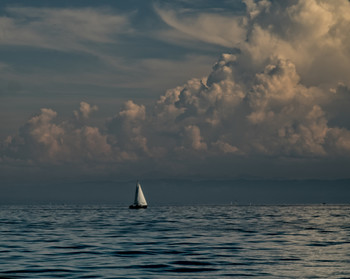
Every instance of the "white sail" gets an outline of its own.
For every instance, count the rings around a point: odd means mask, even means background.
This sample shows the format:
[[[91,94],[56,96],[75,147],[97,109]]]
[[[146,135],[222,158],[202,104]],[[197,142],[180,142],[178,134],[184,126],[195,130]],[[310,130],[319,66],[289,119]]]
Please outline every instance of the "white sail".
[[[142,190],[141,186],[139,182],[138,181],[136,185],[136,189],[135,196],[134,205],[138,205],[145,206],[147,205],[147,203]]]

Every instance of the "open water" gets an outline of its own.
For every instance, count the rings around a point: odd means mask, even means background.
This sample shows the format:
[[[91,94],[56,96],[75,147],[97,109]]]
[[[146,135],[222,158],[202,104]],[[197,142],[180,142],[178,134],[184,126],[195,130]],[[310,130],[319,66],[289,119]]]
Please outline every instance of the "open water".
[[[0,208],[0,278],[181,278],[243,278],[253,276],[260,278],[350,278],[350,205],[284,206],[152,206],[145,210],[130,210],[126,207],[116,206],[70,205],[2,206]]]

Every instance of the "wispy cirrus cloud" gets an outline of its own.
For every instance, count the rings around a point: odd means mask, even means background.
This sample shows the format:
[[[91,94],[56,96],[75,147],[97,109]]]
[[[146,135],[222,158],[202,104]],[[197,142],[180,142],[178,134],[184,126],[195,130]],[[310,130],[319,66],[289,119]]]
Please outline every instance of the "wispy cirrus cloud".
[[[240,16],[233,17],[212,13],[202,13],[188,14],[186,9],[183,13],[167,8],[163,8],[155,5],[155,9],[157,13],[166,24],[170,26],[173,30],[160,32],[159,37],[165,40],[169,40],[175,43],[184,43],[187,41],[198,41],[230,48],[243,41],[246,35],[245,18]]]
[[[130,23],[130,14],[122,14],[110,9],[94,7],[88,8],[64,8],[60,7],[54,8],[9,6],[0,17],[0,46],[4,46],[1,51],[5,53],[5,62],[12,70],[5,73],[2,77],[2,83],[12,80],[22,84],[22,88],[37,88],[40,83],[42,87],[51,84],[58,86],[66,84],[80,84],[84,86],[101,85],[105,82],[110,86],[115,86],[110,77],[107,80],[107,75],[102,74],[107,71],[114,72],[114,77],[118,73],[128,72],[132,67],[124,63],[122,56],[114,51],[112,45],[116,48],[120,41],[120,36],[134,33]],[[15,59],[9,59],[12,55]]]
[[[127,15],[119,15],[111,12],[105,9],[94,9],[90,8],[78,9],[52,8],[13,7],[6,8],[7,16],[0,17],[1,29],[0,44],[5,45],[19,45],[53,49],[64,51],[89,51],[89,44],[98,43],[117,43],[117,34],[124,34],[132,31]]]
[[[210,69],[210,65],[215,59],[212,54],[188,52],[183,49],[179,50],[183,55],[179,57],[173,54],[172,44],[168,44],[169,49],[166,56],[162,48],[163,55],[159,55],[159,38],[154,34],[158,32],[158,27],[143,30],[135,23],[138,15],[141,11],[136,10],[126,12],[108,7],[66,8],[58,7],[54,8],[9,6],[5,9],[5,13],[0,16],[0,45],[5,47],[2,51],[25,59],[8,59],[0,63],[10,66],[14,71],[5,73],[1,79],[14,80],[22,84],[22,88],[37,88],[40,83],[43,88],[46,83],[53,84],[58,88],[66,88],[67,84],[81,86],[83,90],[88,90],[92,86],[111,88],[145,88],[149,91],[155,88],[159,92],[160,88],[165,88],[176,85],[175,80],[185,81],[188,75],[196,74],[203,75]],[[170,77],[169,72],[174,73]]]

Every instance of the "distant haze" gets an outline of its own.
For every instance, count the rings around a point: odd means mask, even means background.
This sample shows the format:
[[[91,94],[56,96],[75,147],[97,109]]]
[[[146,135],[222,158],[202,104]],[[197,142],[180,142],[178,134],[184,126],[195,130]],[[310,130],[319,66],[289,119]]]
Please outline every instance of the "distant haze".
[[[191,202],[194,197],[198,191],[204,203],[232,201],[266,203],[328,202],[349,203],[350,128],[350,2],[345,0],[254,1],[246,0],[223,3],[215,1],[90,1],[5,1],[0,4],[0,168],[2,200],[50,199],[67,200],[110,200],[109,191],[121,201],[129,194],[125,187],[138,179],[149,181],[150,193],[156,202],[162,202],[161,190],[168,202]]]
[[[146,199],[150,207],[162,205],[269,205],[318,204],[348,204],[350,199],[349,180],[337,180],[333,181],[319,180],[290,180],[286,181],[280,180],[248,180],[244,179],[230,180],[171,180],[145,180],[141,182]],[[41,203],[64,204],[78,203],[83,204],[110,204],[127,206],[133,202],[136,181],[106,181],[54,182],[49,183],[41,183],[22,185],[2,185],[2,195],[0,199],[1,204],[26,204]]]

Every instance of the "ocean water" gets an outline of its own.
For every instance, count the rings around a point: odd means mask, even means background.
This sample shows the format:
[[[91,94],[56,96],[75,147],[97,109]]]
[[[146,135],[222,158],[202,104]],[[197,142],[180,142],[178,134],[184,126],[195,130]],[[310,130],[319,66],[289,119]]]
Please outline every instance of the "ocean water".
[[[151,206],[145,210],[129,210],[126,206],[96,205],[1,205],[0,210],[0,278],[193,278],[243,278],[253,276],[260,278],[350,278],[350,205],[274,206]]]

